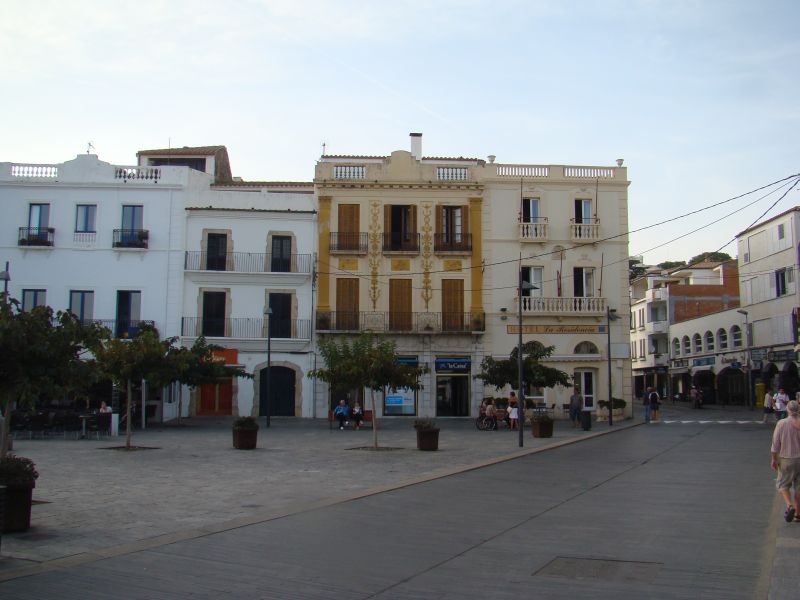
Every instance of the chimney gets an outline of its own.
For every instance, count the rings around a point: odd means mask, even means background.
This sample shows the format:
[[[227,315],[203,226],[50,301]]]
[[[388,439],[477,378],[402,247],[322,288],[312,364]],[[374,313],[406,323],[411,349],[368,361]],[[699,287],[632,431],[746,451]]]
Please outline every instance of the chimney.
[[[422,156],[422,133],[410,133],[410,152],[417,160],[421,160]]]

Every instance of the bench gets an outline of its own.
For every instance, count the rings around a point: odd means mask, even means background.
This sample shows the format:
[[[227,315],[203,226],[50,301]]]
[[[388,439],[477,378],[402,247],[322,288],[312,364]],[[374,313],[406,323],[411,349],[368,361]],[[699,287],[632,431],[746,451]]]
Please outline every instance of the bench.
[[[334,411],[329,409],[328,414],[329,429],[332,430],[334,426],[334,424],[338,424],[338,419],[334,415]],[[372,423],[372,410],[364,410],[364,417],[361,423]],[[355,420],[350,419],[348,427],[355,428]]]

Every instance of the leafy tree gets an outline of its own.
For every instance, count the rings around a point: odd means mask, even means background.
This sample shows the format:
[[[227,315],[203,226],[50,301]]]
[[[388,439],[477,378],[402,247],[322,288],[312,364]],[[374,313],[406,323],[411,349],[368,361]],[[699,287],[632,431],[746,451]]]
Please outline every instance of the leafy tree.
[[[712,262],[721,262],[731,260],[731,256],[729,254],[722,252],[706,252],[690,258],[689,264],[695,264],[701,262],[707,261]]]
[[[629,281],[633,281],[635,279],[644,275],[647,271],[647,267],[636,259],[629,259]]]
[[[373,448],[378,449],[378,422],[375,404],[375,392],[383,392],[387,388],[391,389],[406,388],[417,390],[421,388],[420,377],[428,371],[427,367],[421,367],[398,362],[395,342],[369,332],[365,332],[352,339],[343,339],[338,342],[330,337],[322,337],[318,343],[320,352],[327,366],[310,371],[308,376],[318,378],[327,383],[335,390],[345,390],[365,388],[370,389],[370,402],[373,418]]]
[[[557,385],[567,386],[570,382],[570,376],[563,371],[541,364],[541,359],[549,357],[554,350],[554,346],[545,347],[537,341],[523,342],[523,382],[536,387],[553,387]],[[485,357],[480,366],[481,371],[474,378],[483,380],[484,384],[494,386],[497,391],[508,385],[514,388],[518,387],[519,381],[518,363],[519,351],[519,346],[515,346],[508,359],[497,360],[490,356]]]
[[[674,268],[686,266],[686,261],[666,261],[658,264],[657,266],[662,269],[665,270],[673,269]]]
[[[0,305],[0,356],[4,357],[0,363],[0,405],[5,415],[0,458],[6,455],[11,406],[16,403],[17,408],[33,408],[42,396],[54,397],[81,390],[96,378],[92,360],[84,362],[90,355],[90,349],[97,347],[107,331],[96,323],[85,324],[70,312],[59,312],[54,316],[52,309],[46,306],[37,307],[30,311],[23,312],[18,301],[13,299]]]

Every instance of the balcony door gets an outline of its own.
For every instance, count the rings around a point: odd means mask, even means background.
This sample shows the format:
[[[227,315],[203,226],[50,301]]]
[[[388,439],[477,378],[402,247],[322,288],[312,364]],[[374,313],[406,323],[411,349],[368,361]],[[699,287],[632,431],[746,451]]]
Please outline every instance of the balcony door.
[[[272,236],[271,269],[272,272],[291,272],[291,262],[292,240],[290,236]]]
[[[355,204],[338,204],[338,249],[343,250],[358,250],[360,239],[359,233],[360,227],[359,205]]]
[[[227,234],[209,233],[207,237],[206,270],[219,271],[225,271],[227,262]]]
[[[202,313],[202,326],[201,331],[202,335],[209,337],[224,337],[225,333],[225,324],[226,292],[203,292]]]
[[[460,331],[464,329],[464,281],[460,279],[444,279],[442,282],[442,331]]]
[[[523,198],[522,203],[522,223],[538,223],[540,216],[540,198]]]
[[[340,278],[336,280],[336,321],[334,328],[340,330],[358,330],[359,316],[359,278]]]
[[[39,241],[40,245],[48,243],[48,233],[50,204],[30,204],[29,208],[28,231],[26,238],[34,242]]]
[[[86,323],[93,319],[93,313],[94,291],[78,291],[74,290],[70,292],[70,302],[69,311],[77,317],[81,322]]]
[[[141,319],[140,315],[141,303],[141,291],[122,290],[117,292],[116,330],[115,333],[117,337],[133,337],[138,331],[138,323]]]
[[[269,307],[272,312],[269,318],[269,335],[273,338],[292,338],[292,324],[291,313],[292,295],[287,293],[269,293]]]
[[[143,229],[143,205],[122,205],[122,212],[121,234],[120,241],[123,246],[136,243],[139,238],[139,231]]]
[[[410,331],[412,328],[412,280],[408,279],[391,279],[389,290],[389,326],[391,331]]]
[[[574,208],[575,206],[575,224],[590,224],[593,222],[592,217],[592,203],[590,199],[575,199]]]
[[[384,210],[384,250],[397,251],[412,251],[417,250],[417,207],[412,205],[385,205]]]
[[[594,268],[575,267],[573,270],[573,283],[574,291],[573,296],[577,298],[585,297],[587,298],[595,296],[594,277]]]

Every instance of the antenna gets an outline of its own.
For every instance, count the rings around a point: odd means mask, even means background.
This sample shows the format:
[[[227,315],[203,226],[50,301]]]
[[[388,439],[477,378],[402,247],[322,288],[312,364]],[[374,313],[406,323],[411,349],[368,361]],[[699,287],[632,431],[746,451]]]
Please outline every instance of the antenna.
[[[87,144],[87,148],[86,153],[88,154],[92,153],[90,152],[95,149],[95,148],[91,141],[90,140]]]
[[[326,148],[327,146],[326,142],[323,141],[322,144],[322,156],[325,156],[326,152]]]

